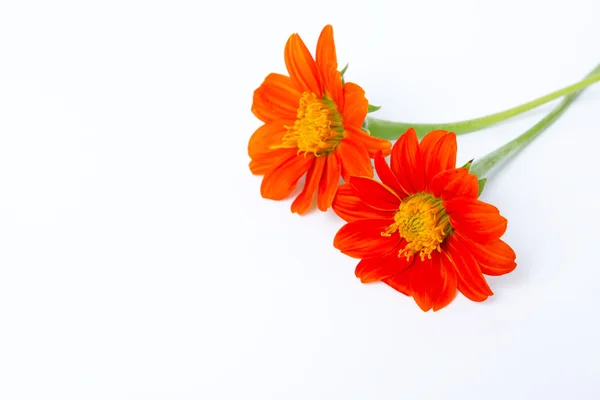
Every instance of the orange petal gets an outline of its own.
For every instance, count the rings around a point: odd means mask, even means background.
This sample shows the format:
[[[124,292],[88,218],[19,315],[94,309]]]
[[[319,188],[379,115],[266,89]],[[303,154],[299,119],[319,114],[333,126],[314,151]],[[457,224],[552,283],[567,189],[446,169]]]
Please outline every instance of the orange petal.
[[[435,130],[428,133],[424,136],[419,144],[423,158],[426,163],[430,155],[433,148],[438,141],[443,137],[449,133],[448,131],[440,130]]]
[[[366,118],[368,110],[368,100],[366,99],[364,90],[358,85],[351,82],[346,82],[343,87],[343,93],[344,99],[343,108],[339,109],[343,117],[344,126],[348,126],[361,127],[363,124]]]
[[[458,168],[454,169],[441,172],[434,176],[429,185],[430,191],[435,197],[441,198],[442,192],[447,185],[454,180],[459,179],[467,175],[468,173],[467,169],[463,168]]]
[[[348,183],[338,186],[337,192],[333,201],[332,207],[335,213],[341,218],[348,222],[349,222],[361,219],[388,219],[393,220],[395,211],[393,212],[387,212],[373,209],[363,202],[356,194],[355,190]]]
[[[415,130],[411,128],[399,138],[392,148],[391,159],[391,168],[400,184],[406,193],[413,194],[423,191],[424,187],[424,174],[423,163],[417,137]]]
[[[380,150],[385,157],[391,152],[392,145],[390,141],[374,137],[359,129],[352,126],[345,127],[346,133],[346,137],[356,142],[362,143],[366,148],[369,153],[369,157],[374,157]]]
[[[395,192],[396,195],[401,199],[406,197],[406,194],[400,185],[398,181],[395,176],[391,170],[384,157],[381,151],[374,156],[374,163],[378,178],[388,187]]]
[[[262,196],[267,199],[277,200],[281,200],[287,197],[294,189],[298,181],[307,171],[313,162],[314,157],[311,153],[304,155],[296,155],[284,160],[267,172],[262,182],[261,189]]]
[[[325,211],[331,206],[340,182],[341,174],[341,166],[336,153],[331,153],[325,157],[326,161],[319,185],[317,200],[317,206],[321,211]]]
[[[391,287],[399,292],[408,296],[411,296],[410,285],[411,278],[415,270],[414,268],[410,267],[399,273],[387,278],[381,280]]]
[[[451,235],[444,244],[444,250],[449,257],[448,261],[452,264],[457,275],[457,284],[459,291],[471,300],[479,302],[483,301],[493,294],[482,273],[476,260],[464,243],[455,235]],[[442,258],[443,262],[447,261]]]
[[[334,102],[338,104],[338,108],[344,107],[339,102],[341,96],[342,90],[341,76],[338,70],[338,65],[335,45],[333,33],[333,29],[331,25],[327,25],[322,31],[317,44],[316,57],[316,61],[317,67],[321,75],[323,86]]]
[[[274,151],[270,147],[274,145],[278,145],[282,143],[282,139],[288,130],[283,126],[286,125],[290,126],[294,124],[294,120],[283,120],[276,120],[266,123],[256,130],[249,140],[248,147],[248,153],[251,158],[256,158]]]
[[[512,248],[502,240],[498,240],[484,245],[476,243],[462,236],[459,232],[453,233],[458,236],[462,242],[466,245],[477,261],[483,274],[495,276],[503,275],[512,272],[516,267],[516,255]]]
[[[310,207],[318,186],[323,170],[325,163],[325,157],[317,157],[312,164],[308,171],[305,185],[302,192],[300,194],[294,201],[291,206],[292,213],[304,214]]]
[[[334,40],[333,29],[331,25],[326,25],[323,29],[318,40],[316,54],[316,62],[318,67],[323,71],[328,70],[330,65],[338,66],[335,44]]]
[[[252,173],[256,175],[264,175],[271,167],[271,162],[267,163],[254,160],[251,160],[250,164],[249,162],[249,167]]]
[[[441,194],[441,198],[444,200],[450,200],[459,197],[465,197],[475,199],[477,199],[479,192],[478,181],[477,177],[473,174],[468,173],[461,177],[450,181],[448,184],[446,184]]]
[[[448,259],[446,254],[442,253],[435,259],[439,264],[443,281],[443,284],[439,292],[439,294],[433,305],[433,312],[437,311],[445,307],[451,303],[456,296],[457,290],[457,275]]]
[[[432,180],[434,176],[443,171],[456,168],[456,157],[457,149],[456,136],[453,132],[439,131],[433,131],[426,135],[420,145],[424,165],[426,186]]]
[[[324,86],[325,96],[329,97],[336,105],[339,111],[344,108],[344,98],[342,80],[340,71],[335,67],[331,66],[328,73],[326,73],[327,78],[324,78]]]
[[[342,166],[342,176],[346,182],[350,176],[358,176],[373,177],[373,172],[369,155],[366,149],[363,145],[348,138],[344,138],[340,143],[336,149],[336,151]]]
[[[312,56],[304,43],[298,34],[292,34],[288,40],[285,47],[285,63],[291,79],[294,83],[298,91],[314,93],[318,97],[322,97],[321,84],[316,64]]]
[[[274,167],[278,165],[282,162],[292,157],[296,156],[297,150],[295,149],[278,149],[269,151],[268,153],[261,154],[250,161],[249,166],[252,173],[256,175],[263,175],[265,174]]]
[[[399,246],[386,255],[381,257],[365,259],[361,260],[357,266],[355,272],[356,277],[360,279],[362,283],[368,283],[378,281],[384,279],[401,272],[410,266],[413,262],[413,258],[408,259],[404,256],[398,257]]]
[[[436,260],[440,257],[432,256],[432,259],[426,258],[422,260],[418,256],[411,267],[413,271],[410,281],[410,292],[418,306],[424,311],[430,310],[433,306],[435,299],[439,298],[439,293],[443,285],[443,281],[438,263],[434,267],[433,262],[434,257]]]
[[[269,122],[278,119],[296,119],[301,94],[289,77],[271,72],[265,79],[259,88],[255,90],[253,98],[252,111],[256,116],[264,122]]]
[[[349,180],[350,184],[359,198],[366,204],[372,208],[377,210],[390,211],[397,211],[402,200],[390,189],[381,183],[370,178],[352,176]]]
[[[359,258],[368,258],[377,257],[385,255],[394,249],[398,244],[401,239],[399,235],[394,235],[387,237],[380,235],[393,223],[393,219],[363,219],[350,222],[343,226],[337,233],[334,239],[334,247],[350,257]]]
[[[489,204],[473,198],[463,197],[459,197],[452,200],[446,201],[443,204],[450,217],[450,222],[454,229],[459,232],[464,236],[478,243],[488,243],[497,240],[505,233],[507,225],[507,220],[501,216],[497,208]]]
[[[422,260],[418,257],[411,267],[413,272],[410,278],[410,292],[418,306],[424,311],[432,310],[437,311],[446,306],[455,298],[457,287],[457,280],[454,268],[447,269],[442,262],[442,257],[447,257],[439,253],[433,253],[431,259]]]

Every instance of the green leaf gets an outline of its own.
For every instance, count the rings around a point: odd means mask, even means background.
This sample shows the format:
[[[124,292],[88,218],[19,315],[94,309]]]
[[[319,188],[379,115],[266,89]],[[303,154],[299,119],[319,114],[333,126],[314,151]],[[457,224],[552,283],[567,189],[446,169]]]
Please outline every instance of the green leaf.
[[[376,106],[369,104],[368,107],[368,113],[374,112],[382,108],[380,107],[382,106]]]
[[[480,196],[484,189],[487,179],[488,178],[483,178],[479,180],[478,179],[478,184],[479,188],[478,192],[478,196]]]

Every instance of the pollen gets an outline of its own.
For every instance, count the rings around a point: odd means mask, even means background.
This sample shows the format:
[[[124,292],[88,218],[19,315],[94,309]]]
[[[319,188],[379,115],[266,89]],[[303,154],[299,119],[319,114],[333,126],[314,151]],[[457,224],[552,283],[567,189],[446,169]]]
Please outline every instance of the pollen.
[[[305,153],[303,154],[311,153],[317,156],[325,155],[335,150],[336,147],[344,136],[344,130],[342,122],[342,118],[335,103],[326,97],[319,98],[313,93],[305,92],[300,99],[296,122],[291,126],[285,126],[287,132],[284,136],[280,145],[271,146],[271,148],[298,148],[298,154]]]
[[[409,197],[402,202],[394,217],[394,222],[380,235],[388,237],[397,232],[406,242],[406,246],[400,250],[398,256],[409,258],[414,255],[419,255],[422,261],[426,257],[431,259],[431,254],[435,251],[441,252],[440,246],[451,232],[452,228],[449,221],[449,217],[445,209],[440,200],[435,197],[425,193],[419,193]]]

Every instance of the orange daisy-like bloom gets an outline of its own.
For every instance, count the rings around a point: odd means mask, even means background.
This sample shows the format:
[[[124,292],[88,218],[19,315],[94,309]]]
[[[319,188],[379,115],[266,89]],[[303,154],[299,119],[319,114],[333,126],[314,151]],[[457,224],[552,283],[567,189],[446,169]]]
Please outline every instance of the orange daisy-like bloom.
[[[341,177],[356,176],[373,176],[370,159],[379,151],[389,153],[391,146],[390,142],[372,137],[360,129],[368,112],[368,102],[361,87],[353,83],[343,83],[338,67],[332,27],[328,25],[323,30],[318,41],[315,61],[298,34],[291,35],[285,47],[285,63],[290,76],[271,73],[254,93],[252,111],[264,124],[252,136],[248,145],[251,172],[264,176],[261,187],[261,193],[264,198],[278,200],[286,198],[295,188],[300,178],[306,175],[305,186],[291,206],[291,211],[301,214],[308,210],[316,193],[318,209],[326,211],[331,205]]]
[[[494,206],[478,200],[478,179],[465,168],[456,168],[456,135],[445,131],[432,131],[419,143],[414,130],[409,130],[398,139],[391,152],[391,165],[387,164],[382,154],[375,156],[375,168],[381,182],[365,177],[351,177],[348,183],[340,186],[333,203],[333,210],[348,223],[341,228],[334,239],[334,246],[345,254],[361,260],[356,267],[356,276],[366,283],[380,280],[404,294],[412,297],[423,311],[438,310],[446,306],[454,299],[457,289],[472,301],[482,302],[493,294],[483,275],[501,275],[513,271],[516,267],[514,251],[500,239],[507,227],[507,221]]]

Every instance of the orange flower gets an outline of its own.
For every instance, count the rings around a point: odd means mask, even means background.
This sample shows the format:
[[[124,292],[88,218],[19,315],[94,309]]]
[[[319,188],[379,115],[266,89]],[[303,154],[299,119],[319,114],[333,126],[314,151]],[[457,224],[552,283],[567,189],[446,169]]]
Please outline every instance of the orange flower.
[[[333,210],[348,223],[341,228],[334,239],[334,246],[345,254],[360,259],[354,274],[365,283],[380,280],[404,294],[412,297],[423,311],[438,310],[448,305],[455,297],[457,289],[468,298],[479,303],[493,294],[483,275],[502,275],[510,272],[516,268],[514,251],[500,239],[507,227],[507,221],[494,206],[478,200],[478,179],[465,168],[455,168],[457,147],[455,134],[444,131],[431,131],[419,144],[415,131],[411,129],[401,136],[392,149],[390,167],[380,153],[375,158],[375,167],[381,182],[365,177],[351,177],[348,184],[341,185],[333,202]]]
[[[264,176],[261,187],[261,193],[264,198],[278,200],[286,198],[295,188],[300,178],[306,175],[305,186],[291,206],[291,211],[301,214],[308,210],[316,193],[318,209],[325,211],[330,207],[339,184],[340,176],[373,176],[370,158],[380,151],[389,153],[391,146],[390,142],[372,137],[361,130],[368,108],[368,102],[361,87],[353,83],[343,83],[338,67],[332,27],[328,25],[323,30],[318,41],[315,61],[298,34],[291,35],[285,47],[285,63],[290,76],[271,73],[254,93],[252,111],[264,124],[252,136],[248,145],[251,172]]]

